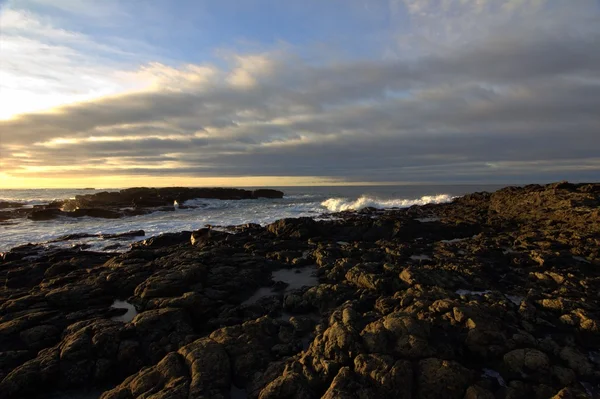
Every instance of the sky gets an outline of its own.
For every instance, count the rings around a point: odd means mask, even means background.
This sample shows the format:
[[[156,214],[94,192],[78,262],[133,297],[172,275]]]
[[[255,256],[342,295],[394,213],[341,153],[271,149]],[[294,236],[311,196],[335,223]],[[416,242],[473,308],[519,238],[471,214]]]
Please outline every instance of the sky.
[[[172,185],[275,186],[294,185],[451,183],[539,183],[563,180],[600,181],[600,0],[217,0],[0,0],[0,188],[168,186]]]

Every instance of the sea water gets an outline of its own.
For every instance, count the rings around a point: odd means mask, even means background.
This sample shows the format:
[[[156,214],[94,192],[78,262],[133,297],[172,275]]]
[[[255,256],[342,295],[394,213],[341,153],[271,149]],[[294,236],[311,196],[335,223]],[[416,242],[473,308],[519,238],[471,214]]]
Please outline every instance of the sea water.
[[[307,217],[318,218],[327,213],[361,209],[367,207],[385,209],[452,201],[454,197],[477,191],[494,191],[502,187],[497,185],[414,185],[410,186],[354,186],[318,187],[288,187],[278,188],[286,194],[282,199],[230,200],[195,199],[177,205],[193,206],[197,208],[180,209],[176,207],[175,212],[162,211],[149,214],[118,219],[82,218],[62,218],[46,221],[33,221],[26,219],[13,219],[0,226],[0,251],[6,251],[15,246],[30,243],[44,243],[62,236],[75,233],[106,234],[124,233],[133,230],[145,230],[147,237],[169,232],[199,229],[207,225],[228,226],[249,223],[267,224],[282,218],[297,217]],[[89,190],[61,189],[19,190],[0,190],[0,201],[12,201],[21,202],[29,206],[46,204],[54,200],[73,198],[77,195],[94,193],[102,191],[117,191],[117,189]],[[52,245],[71,245],[88,244],[91,250],[102,250],[112,242],[92,237]],[[129,243],[144,238],[138,237],[124,241],[116,251],[126,249]]]

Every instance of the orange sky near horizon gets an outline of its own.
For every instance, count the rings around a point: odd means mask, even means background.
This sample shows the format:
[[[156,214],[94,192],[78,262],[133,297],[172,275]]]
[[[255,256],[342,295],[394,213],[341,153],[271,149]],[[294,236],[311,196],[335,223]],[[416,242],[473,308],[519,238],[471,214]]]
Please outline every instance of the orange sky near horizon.
[[[102,176],[87,178],[66,178],[34,177],[18,178],[0,172],[0,189],[73,188],[123,188],[140,186],[155,187],[181,186],[188,187],[214,187],[218,186],[225,187],[274,187],[297,186],[336,186],[355,185],[362,186],[374,184],[369,182],[350,182],[319,177],[258,176],[217,178],[157,176]],[[394,182],[378,182],[377,185],[402,184]]]

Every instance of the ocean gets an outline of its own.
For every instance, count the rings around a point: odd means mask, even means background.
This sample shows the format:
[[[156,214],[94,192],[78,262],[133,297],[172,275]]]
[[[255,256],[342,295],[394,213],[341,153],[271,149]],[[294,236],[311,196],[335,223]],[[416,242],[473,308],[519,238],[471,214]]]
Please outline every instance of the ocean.
[[[325,213],[354,210],[370,207],[385,209],[451,201],[454,197],[478,191],[495,191],[505,185],[415,185],[389,186],[273,187],[284,192],[285,196],[281,199],[236,200],[216,200],[198,199],[187,201],[183,205],[196,205],[196,209],[178,209],[174,212],[156,212],[149,214],[118,219],[80,218],[62,218],[46,221],[33,221],[26,219],[12,219],[10,224],[0,225],[0,253],[13,247],[29,243],[46,243],[61,236],[78,233],[101,234],[114,234],[143,229],[147,236],[121,241],[121,247],[109,251],[121,251],[126,249],[130,243],[163,233],[199,229],[207,225],[218,226],[238,225],[248,223],[268,224],[282,218],[295,217],[307,217],[318,218]],[[45,204],[55,200],[73,198],[77,195],[106,191],[117,191],[118,189],[85,190],[69,189],[32,189],[24,190],[6,189],[0,191],[0,201],[13,201],[25,203],[29,206]],[[96,237],[54,243],[52,245],[71,246],[85,244],[92,250],[104,250],[111,243]]]

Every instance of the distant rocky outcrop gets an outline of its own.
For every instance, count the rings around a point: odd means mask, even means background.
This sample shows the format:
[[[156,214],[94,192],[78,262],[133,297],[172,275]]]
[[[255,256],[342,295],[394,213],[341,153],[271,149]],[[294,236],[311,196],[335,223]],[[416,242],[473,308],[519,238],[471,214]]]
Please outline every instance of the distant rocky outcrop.
[[[30,208],[24,207],[24,203],[0,201],[0,223],[14,219],[26,217],[35,221],[42,221],[55,219],[59,217],[68,217],[72,218],[89,217],[110,219],[147,214],[156,211],[176,211],[174,205],[178,204],[180,209],[188,208],[181,205],[185,201],[193,199],[208,199],[231,200],[254,199],[267,198],[272,199],[283,198],[284,193],[278,190],[266,189],[249,190],[230,188],[203,188],[170,187],[166,188],[131,188],[118,191],[106,191],[92,194],[76,195],[75,199],[57,200],[45,205],[36,205]]]
[[[156,207],[172,205],[175,201],[179,203],[192,199],[208,199],[231,200],[266,198],[283,198],[283,192],[277,190],[265,189],[253,190],[255,191],[231,188],[200,188],[171,187],[167,188],[132,188],[121,190],[117,192],[102,192],[93,194],[77,195],[74,199],[65,201],[63,205],[63,209],[68,211],[82,208],[117,207],[133,207],[137,208]]]
[[[101,399],[212,398],[409,398],[422,399],[447,398],[595,398],[600,396],[600,242],[599,232],[600,184],[558,184],[542,186],[535,185],[467,195],[447,204],[419,206],[389,211],[344,212],[329,220],[285,219],[266,226],[242,225],[232,233],[208,228],[147,238],[120,255],[28,245],[4,253],[0,267],[0,399],[42,398],[65,391],[85,394],[90,389],[103,391]],[[318,280],[314,285],[291,289],[275,276],[301,274],[314,269]],[[122,322],[125,310],[111,306],[117,298],[135,306],[137,313]]]

